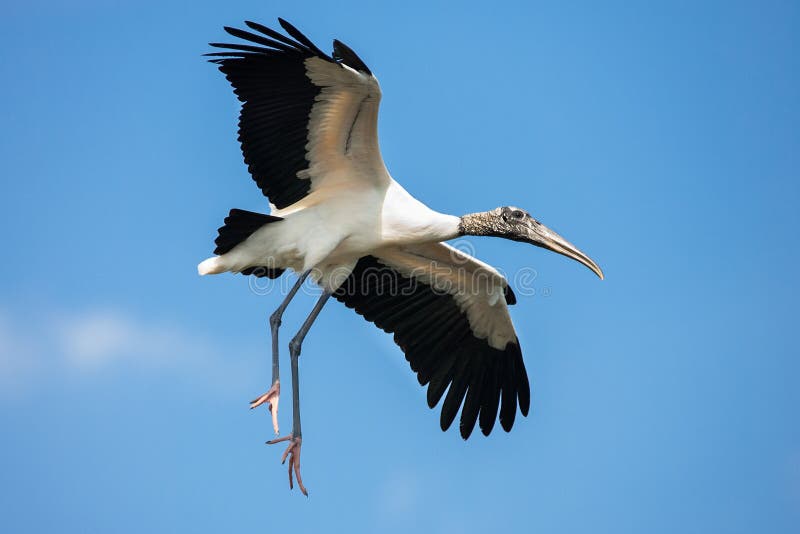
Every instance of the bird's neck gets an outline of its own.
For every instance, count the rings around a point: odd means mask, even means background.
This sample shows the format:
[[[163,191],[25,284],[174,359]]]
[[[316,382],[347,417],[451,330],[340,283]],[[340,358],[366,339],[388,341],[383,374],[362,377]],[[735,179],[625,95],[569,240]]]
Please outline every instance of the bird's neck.
[[[387,244],[408,244],[445,241],[458,237],[459,231],[460,217],[437,212],[415,200],[403,203],[389,203],[385,205],[382,214],[382,243]]]
[[[431,210],[425,221],[425,234],[430,240],[437,241],[446,241],[459,236],[459,231],[460,219],[459,217],[438,212]]]
[[[382,237],[384,242],[409,243],[435,242],[446,241],[459,236],[459,227],[461,219],[457,216],[441,213],[433,210],[412,196],[396,182],[392,180],[386,192],[382,208]]]
[[[486,212],[481,212],[468,214],[461,216],[458,228],[458,235],[465,236],[491,236],[496,235],[496,229],[493,223],[495,218],[490,210]]]

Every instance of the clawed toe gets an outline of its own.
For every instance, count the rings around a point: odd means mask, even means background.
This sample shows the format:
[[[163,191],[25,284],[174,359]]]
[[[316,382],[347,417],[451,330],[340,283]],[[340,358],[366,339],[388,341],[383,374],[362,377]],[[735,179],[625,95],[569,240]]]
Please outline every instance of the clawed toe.
[[[280,385],[279,381],[275,381],[268,391],[250,402],[250,408],[253,409],[266,403],[271,414],[273,427],[275,434],[279,435],[278,416],[278,408],[280,392]]]
[[[297,479],[297,483],[302,493],[308,497],[308,493],[303,483],[300,471],[300,457],[302,438],[294,436],[291,434],[283,437],[265,442],[270,445],[285,441],[290,442],[283,454],[281,459],[281,463],[285,463],[288,456],[289,461],[288,472],[290,489],[293,489],[293,472]]]

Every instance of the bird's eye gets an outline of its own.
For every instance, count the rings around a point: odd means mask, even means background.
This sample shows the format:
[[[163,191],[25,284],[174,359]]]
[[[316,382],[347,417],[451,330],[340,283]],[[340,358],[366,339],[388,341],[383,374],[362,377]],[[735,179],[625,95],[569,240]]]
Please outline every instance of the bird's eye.
[[[511,218],[519,220],[524,218],[524,214],[525,213],[520,210],[513,210],[511,213]]]

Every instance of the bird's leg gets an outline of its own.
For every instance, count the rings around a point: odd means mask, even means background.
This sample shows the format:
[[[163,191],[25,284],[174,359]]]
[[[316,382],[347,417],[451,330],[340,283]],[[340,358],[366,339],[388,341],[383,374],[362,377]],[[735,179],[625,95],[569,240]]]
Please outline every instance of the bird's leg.
[[[269,402],[268,407],[271,414],[274,431],[277,436],[279,432],[278,420],[277,416],[280,390],[279,371],[279,360],[278,331],[280,326],[283,313],[306,279],[310,272],[310,270],[301,274],[296,282],[280,305],[271,315],[269,319],[272,341],[272,384],[267,392],[250,402],[250,408],[252,409]]]
[[[296,476],[298,485],[304,495],[308,495],[300,474],[300,456],[302,439],[299,398],[299,373],[298,364],[303,340],[332,293],[326,290],[317,302],[302,326],[289,344],[292,379],[293,409],[293,425],[291,434],[268,442],[269,445],[285,441],[290,442],[282,457],[282,464],[289,458],[289,466],[288,470],[290,489],[293,488],[293,471]]]

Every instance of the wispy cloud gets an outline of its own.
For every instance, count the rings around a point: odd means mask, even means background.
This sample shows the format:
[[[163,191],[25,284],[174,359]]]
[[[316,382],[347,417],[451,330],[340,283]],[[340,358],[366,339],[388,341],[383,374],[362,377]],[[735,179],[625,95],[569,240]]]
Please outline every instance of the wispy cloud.
[[[175,325],[153,324],[138,320],[118,310],[93,310],[83,313],[73,314],[56,321],[55,329],[59,346],[69,364],[77,368],[94,369],[120,362],[131,362],[140,366],[155,367],[171,367],[188,360],[195,362],[208,360],[218,355],[208,340],[197,334]]]
[[[117,312],[95,312],[81,316],[68,317],[58,328],[59,340],[64,348],[64,352],[70,363],[79,366],[95,367],[109,364],[126,356],[132,346],[136,346],[139,339],[147,336],[147,332],[140,332],[141,327]]]
[[[220,385],[234,383],[247,372],[237,360],[226,357],[226,352],[204,335],[195,333],[184,327],[173,325],[149,323],[119,309],[96,309],[65,313],[56,313],[44,320],[32,321],[27,318],[13,315],[0,307],[0,393],[16,393],[30,389],[33,384],[45,380],[48,374],[85,376],[113,370],[123,366],[151,371],[190,373]]]

